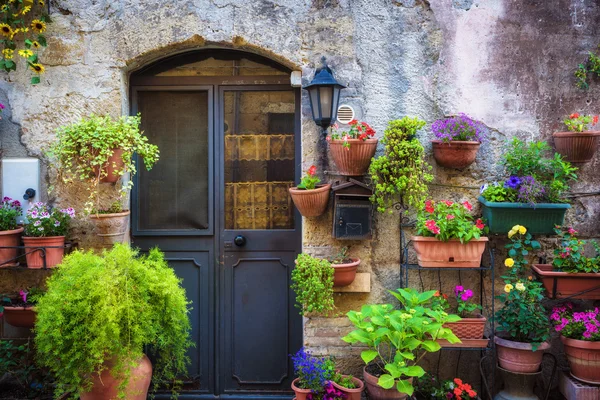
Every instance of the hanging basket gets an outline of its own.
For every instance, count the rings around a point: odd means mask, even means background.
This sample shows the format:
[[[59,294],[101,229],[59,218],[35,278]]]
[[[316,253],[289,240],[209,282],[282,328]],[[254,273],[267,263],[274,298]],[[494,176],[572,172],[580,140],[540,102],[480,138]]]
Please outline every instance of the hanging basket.
[[[372,159],[376,151],[378,139],[368,139],[364,140],[356,139],[347,139],[346,141],[349,145],[349,147],[344,146],[344,140],[330,140],[329,145],[330,153],[336,165],[338,174],[348,176],[361,176],[366,174]]]

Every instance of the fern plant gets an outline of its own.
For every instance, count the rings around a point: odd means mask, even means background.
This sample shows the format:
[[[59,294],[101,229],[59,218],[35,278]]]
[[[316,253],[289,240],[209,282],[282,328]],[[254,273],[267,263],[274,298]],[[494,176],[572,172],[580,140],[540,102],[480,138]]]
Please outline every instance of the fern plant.
[[[138,363],[144,351],[155,356],[153,380],[155,389],[166,383],[175,394],[181,383],[176,378],[185,373],[189,359],[186,352],[191,343],[189,336],[190,324],[188,315],[189,303],[180,282],[158,249],[154,249],[146,256],[141,256],[127,245],[117,244],[114,248],[100,255],[89,252],[76,251],[65,257],[61,266],[47,281],[48,291],[38,300],[35,342],[40,363],[51,371],[56,379],[55,397],[59,397],[65,393],[70,393],[70,399],[78,399],[81,393],[90,391],[92,384],[92,375],[101,373],[106,367],[105,362],[114,360],[113,375],[123,381],[118,395],[122,396],[130,376],[130,368]]]
[[[300,254],[296,260],[296,266],[292,272],[292,288],[296,294],[296,307],[300,308],[302,315],[307,316],[311,313],[328,314],[334,310],[333,289],[333,280],[334,270],[329,261],[322,259],[315,258],[307,254]]]

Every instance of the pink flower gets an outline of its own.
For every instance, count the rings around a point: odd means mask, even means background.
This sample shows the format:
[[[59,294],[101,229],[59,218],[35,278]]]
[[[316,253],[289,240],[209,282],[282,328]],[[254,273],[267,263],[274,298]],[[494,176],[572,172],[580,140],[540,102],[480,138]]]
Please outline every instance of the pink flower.
[[[560,321],[560,316],[558,312],[553,312],[550,317],[552,320],[556,321]]]
[[[464,289],[464,287],[460,285],[457,285],[454,290],[455,296],[458,296],[460,292],[462,292]]]
[[[473,206],[467,201],[466,201],[462,203],[467,210],[470,211],[472,210]]]
[[[433,201],[431,200],[427,200],[425,204],[425,211],[429,213],[433,213],[434,211]]]
[[[586,330],[583,334],[583,337],[587,338],[591,338],[592,334],[591,332],[587,331]]]
[[[479,229],[483,229],[485,226],[482,221],[481,219],[477,219],[476,222],[476,227]]]
[[[453,204],[453,202],[448,200],[444,200],[443,202],[448,206],[452,206]]]
[[[327,136],[326,139],[329,143],[331,141],[331,137],[329,136]]]
[[[447,220],[451,220],[455,218],[455,216],[451,214],[449,214],[446,216]]]
[[[427,220],[425,224],[427,229],[433,233],[437,235],[440,231],[439,227],[437,226],[435,221],[433,220]]]
[[[21,297],[24,303],[27,303],[27,298],[28,292],[21,290],[20,290],[19,294]]]
[[[576,230],[571,227],[571,228],[568,229],[568,233],[572,235],[576,234],[577,232]]]

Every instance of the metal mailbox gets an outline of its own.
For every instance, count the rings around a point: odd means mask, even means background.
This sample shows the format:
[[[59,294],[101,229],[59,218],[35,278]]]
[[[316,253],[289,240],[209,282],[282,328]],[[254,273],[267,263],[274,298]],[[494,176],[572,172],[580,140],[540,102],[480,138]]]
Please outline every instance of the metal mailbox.
[[[369,185],[349,177],[349,181],[338,183],[333,186],[332,190],[334,194],[334,213],[332,234],[334,238],[344,240],[362,240],[371,238],[372,222],[372,204],[369,198],[372,194],[372,190]]]

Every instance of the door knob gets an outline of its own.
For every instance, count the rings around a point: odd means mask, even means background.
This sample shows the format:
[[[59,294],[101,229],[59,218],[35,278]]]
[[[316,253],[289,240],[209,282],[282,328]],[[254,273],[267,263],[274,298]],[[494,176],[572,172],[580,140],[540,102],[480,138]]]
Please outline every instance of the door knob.
[[[241,235],[237,235],[234,239],[234,244],[237,246],[241,247],[245,245],[246,243],[246,239],[245,237]]]

